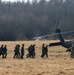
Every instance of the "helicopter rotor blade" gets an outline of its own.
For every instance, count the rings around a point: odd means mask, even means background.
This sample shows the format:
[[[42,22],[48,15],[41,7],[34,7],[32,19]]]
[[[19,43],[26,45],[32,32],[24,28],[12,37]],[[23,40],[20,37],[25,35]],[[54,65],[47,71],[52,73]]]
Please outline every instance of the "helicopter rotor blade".
[[[74,32],[74,31],[66,31],[68,32],[64,32],[53,34],[47,35],[36,37],[35,37],[32,39],[37,38],[43,38],[52,36],[56,35],[61,34],[71,33]]]

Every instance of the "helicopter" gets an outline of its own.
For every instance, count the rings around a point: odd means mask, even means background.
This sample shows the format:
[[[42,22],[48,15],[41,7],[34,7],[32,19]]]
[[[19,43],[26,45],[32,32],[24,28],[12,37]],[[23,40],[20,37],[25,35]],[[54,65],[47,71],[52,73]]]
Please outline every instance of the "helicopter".
[[[55,33],[56,31],[56,34],[44,35],[45,36],[34,37],[33,40],[44,40],[44,38],[52,36],[58,35],[59,41],[61,42],[54,42],[49,44],[49,47],[56,46],[64,46],[62,47],[67,48],[66,52],[71,52],[71,47],[73,43],[74,45],[74,40],[70,41],[65,41],[65,40],[62,35],[63,34],[67,33],[71,33],[74,32],[74,31],[61,32],[61,28],[56,28]]]
[[[59,46],[60,45],[64,47],[65,48],[67,48],[66,52],[71,52],[71,47],[73,43],[74,45],[74,40],[72,41],[65,41],[63,37],[61,32],[61,28],[58,28],[54,31],[57,31],[55,32],[59,34],[57,34],[60,41],[60,42],[51,43],[49,44],[50,48],[52,46]],[[74,32],[74,31],[70,31],[73,32]],[[67,32],[66,31],[66,33],[67,33]]]
[[[71,47],[73,43],[74,45],[74,40],[70,41],[65,41],[65,40],[62,35],[63,34],[67,33],[71,33],[74,32],[74,31],[61,32],[61,28],[58,28],[59,21],[57,21],[56,29],[55,30],[56,34],[45,35],[43,36],[35,37],[32,39],[37,40],[42,40],[47,37],[51,36],[58,35],[58,37],[60,41],[61,42],[57,42],[51,43],[49,45],[50,47],[55,46],[60,46],[60,45],[64,47],[65,48],[67,48],[66,52],[71,52]]]

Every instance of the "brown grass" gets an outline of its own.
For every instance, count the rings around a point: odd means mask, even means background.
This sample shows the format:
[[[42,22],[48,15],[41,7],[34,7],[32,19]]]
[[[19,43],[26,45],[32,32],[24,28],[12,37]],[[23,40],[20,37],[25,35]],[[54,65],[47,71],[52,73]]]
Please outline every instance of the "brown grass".
[[[40,57],[41,53],[41,47],[43,43],[48,44],[51,42],[54,42],[52,41],[18,41],[14,42],[11,41],[7,42],[0,42],[0,46],[1,45],[3,44],[4,46],[6,43],[8,50],[8,55],[6,59],[2,59],[0,56],[0,75],[74,75],[74,59],[70,58],[70,53],[65,52],[66,50],[66,49],[60,46],[56,47],[49,47],[49,51],[48,55],[49,53],[49,58],[42,58]],[[20,45],[24,43],[25,44],[25,48],[29,48],[27,47],[31,44],[36,44],[36,58],[32,59],[30,58],[26,58],[27,50],[25,50],[25,54],[24,59],[13,59],[14,49],[16,44],[20,44]]]

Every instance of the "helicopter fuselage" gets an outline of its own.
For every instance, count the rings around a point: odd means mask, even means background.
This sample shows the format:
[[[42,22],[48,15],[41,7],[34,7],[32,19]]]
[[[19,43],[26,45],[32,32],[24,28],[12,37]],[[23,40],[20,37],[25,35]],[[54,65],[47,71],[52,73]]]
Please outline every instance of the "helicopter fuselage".
[[[61,42],[54,43],[50,43],[49,46],[59,46],[60,45],[68,49],[71,49],[69,48],[73,45],[71,44],[74,44],[74,41],[65,41],[61,33],[61,30],[60,29],[56,29],[56,33],[58,33],[58,37],[60,41]]]

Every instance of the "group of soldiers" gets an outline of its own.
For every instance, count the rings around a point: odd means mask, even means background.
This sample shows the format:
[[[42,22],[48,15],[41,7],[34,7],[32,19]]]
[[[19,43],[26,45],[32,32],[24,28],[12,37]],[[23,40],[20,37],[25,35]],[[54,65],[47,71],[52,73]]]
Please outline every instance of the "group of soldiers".
[[[14,57],[12,58],[19,58],[23,59],[25,51],[24,46],[26,45],[24,44],[23,43],[21,49],[19,44],[18,43],[15,47],[14,53]],[[27,49],[28,51],[28,55],[27,53],[26,58],[35,58],[36,53],[35,52],[35,47],[36,49],[35,44],[33,45],[31,44]],[[7,45],[1,45],[0,52],[0,56],[2,56],[2,58],[6,58],[7,54]],[[41,58],[44,58],[46,56],[47,59],[48,57],[48,45],[43,44],[42,47],[42,51]],[[74,58],[74,45],[73,43],[70,49],[71,49],[71,58]]]
[[[2,56],[2,58],[6,58],[7,54],[7,45],[3,46],[5,45],[1,45],[0,52],[0,56]]]
[[[23,59],[24,53],[24,44],[22,44],[21,51],[20,50],[20,45],[18,43],[15,47],[14,53],[14,57],[12,58],[19,58]]]
[[[25,53],[24,44],[22,44],[21,51],[20,50],[20,45],[18,43],[15,47],[14,53],[14,57],[12,58],[19,58],[23,59],[24,53]],[[28,58],[35,58],[35,45],[30,45],[28,49],[28,54],[25,56]]]
[[[22,59],[24,55],[24,44],[22,44],[21,50],[21,54],[19,50],[20,50],[20,45],[16,45],[14,52],[14,59],[16,57],[17,58],[21,58]],[[25,56],[28,58],[35,58],[36,53],[35,52],[35,47],[36,49],[35,44],[33,46],[32,44],[28,47],[27,51],[28,49],[28,54]],[[41,58],[44,58],[46,56],[47,59],[48,57],[48,45],[43,44],[42,47],[42,51]],[[73,43],[70,49],[71,49],[71,58],[74,58],[74,45]]]
[[[12,58],[19,58],[23,59],[24,53],[25,53],[24,48],[24,44],[22,44],[21,51],[20,50],[20,45],[18,43],[15,47],[14,53],[14,57]],[[28,55],[27,53],[26,58],[35,58],[36,53],[35,52],[35,47],[36,49],[35,44],[33,46],[32,44],[28,47],[27,51],[28,49]],[[48,48],[47,44],[46,47],[44,43],[42,46],[42,56],[41,54],[42,59],[46,54],[47,59],[48,57],[48,50],[47,46]]]
[[[13,58],[19,58],[23,59],[25,51],[25,47],[24,49],[25,43],[24,45],[23,43],[21,48],[19,44],[18,43],[15,47],[14,51],[14,55]],[[28,50],[28,54],[26,54],[26,58],[35,58],[36,53],[35,52],[35,48],[36,48],[34,43],[32,46],[32,44],[26,49]],[[5,45],[1,45],[0,52],[0,56],[2,56],[2,58],[6,58],[7,54],[7,45],[3,46]],[[46,57],[48,57],[48,50],[47,46],[48,48],[47,44],[46,47],[44,43],[42,46],[42,56],[41,54],[42,59],[46,54]]]
[[[28,49],[28,54],[25,56],[28,58],[35,58],[36,53],[35,52],[35,45],[33,45],[31,44]]]

